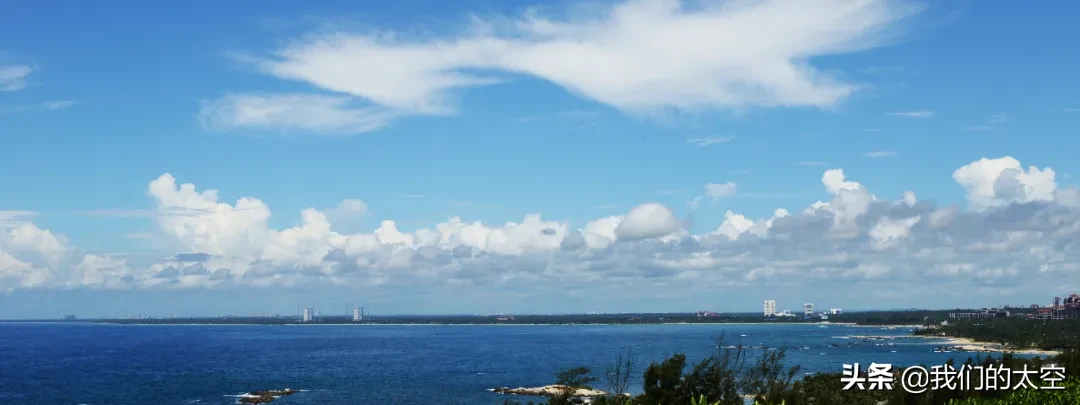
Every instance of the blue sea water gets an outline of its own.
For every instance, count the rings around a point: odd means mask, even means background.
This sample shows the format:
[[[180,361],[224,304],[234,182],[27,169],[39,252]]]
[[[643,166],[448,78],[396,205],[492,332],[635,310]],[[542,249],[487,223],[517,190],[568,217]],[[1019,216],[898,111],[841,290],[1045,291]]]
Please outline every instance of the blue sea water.
[[[693,363],[717,350],[716,338],[722,334],[730,341],[770,348],[788,346],[788,364],[799,364],[804,372],[840,372],[843,363],[942,364],[951,356],[961,361],[969,356],[965,353],[933,353],[933,339],[897,340],[893,346],[847,338],[854,335],[908,335],[910,330],[842,326],[738,324],[559,326],[505,325],[390,326],[378,325],[302,326],[156,326],[55,323],[0,323],[0,404],[236,404],[238,395],[252,390],[289,388],[305,390],[273,404],[501,404],[504,397],[486,390],[495,387],[539,386],[552,383],[555,371],[583,365],[600,370],[620,352],[631,348],[639,361],[639,374],[647,363],[681,351]]]

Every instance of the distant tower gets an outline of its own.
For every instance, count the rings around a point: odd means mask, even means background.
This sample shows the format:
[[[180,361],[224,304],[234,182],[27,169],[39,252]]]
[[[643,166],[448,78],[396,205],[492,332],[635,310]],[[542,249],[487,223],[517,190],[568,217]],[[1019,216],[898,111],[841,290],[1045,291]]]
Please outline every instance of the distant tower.
[[[1061,305],[1061,298],[1059,297],[1054,297],[1053,302],[1053,306],[1056,307]]]
[[[764,300],[764,317],[771,317],[776,315],[776,304],[775,300]]]
[[[362,319],[360,309],[359,307],[354,307],[353,310],[353,322],[360,322]]]
[[[360,308],[360,321],[363,321],[364,319],[365,314],[364,313],[364,308],[362,305]]]
[[[313,319],[313,308],[304,307],[303,312],[303,319],[302,317],[303,322],[311,322]]]
[[[810,303],[805,303],[804,306],[804,317],[808,318],[812,316],[814,312],[814,304]]]

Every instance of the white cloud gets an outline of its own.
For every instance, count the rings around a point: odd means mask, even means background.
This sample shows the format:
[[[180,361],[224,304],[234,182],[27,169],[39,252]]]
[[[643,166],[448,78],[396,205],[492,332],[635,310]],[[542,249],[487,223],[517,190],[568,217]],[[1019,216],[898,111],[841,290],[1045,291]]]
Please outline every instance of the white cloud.
[[[216,190],[209,190],[198,192],[193,184],[177,185],[175,179],[169,174],[165,174],[148,184],[148,194],[155,201],[157,209],[163,214],[155,219],[164,233],[180,243],[186,251],[215,254],[252,255],[271,238],[272,234],[269,230],[267,223],[270,213],[269,208],[259,200],[254,198],[241,198],[233,205],[218,201],[218,194]],[[185,210],[195,213],[191,215],[168,215],[175,209]]]
[[[655,238],[671,234],[680,229],[680,224],[671,210],[659,203],[646,203],[631,209],[615,229],[615,233],[618,238],[630,240]]]
[[[123,289],[133,287],[130,283],[132,279],[132,270],[128,268],[126,260],[103,256],[93,255],[85,255],[79,263],[74,266],[72,277],[68,282],[68,286],[75,288],[81,287],[113,289]]]
[[[399,115],[445,115],[458,110],[453,91],[508,81],[510,73],[547,80],[577,95],[632,113],[653,113],[668,110],[699,110],[783,106],[831,107],[860,88],[810,64],[814,57],[857,52],[879,47],[893,39],[898,22],[921,11],[921,7],[899,1],[823,2],[708,2],[691,5],[675,0],[631,0],[604,7],[570,8],[552,18],[534,10],[517,17],[500,16],[485,20],[475,16],[459,35],[419,38],[392,31],[350,32],[327,30],[304,36],[273,52],[271,56],[239,58],[274,77],[308,83],[328,91],[355,96]]]
[[[1049,168],[1039,169],[1031,165],[1025,173],[1019,161],[1009,156],[996,159],[983,158],[957,169],[953,174],[954,180],[964,187],[968,201],[974,209],[979,209],[1016,202],[1047,201],[1053,200],[1054,193],[1057,188],[1054,171]]]
[[[43,106],[48,110],[53,111],[65,109],[70,108],[80,103],[78,100],[58,100],[44,103]]]
[[[853,191],[858,189],[862,186],[858,182],[846,181],[844,173],[842,169],[833,169],[825,172],[822,177],[822,182],[828,192],[834,195],[839,195],[841,190],[846,190]]]
[[[912,207],[917,203],[917,199],[916,194],[912,191],[905,191],[902,196],[902,200],[907,206]]]
[[[740,214],[736,214],[729,210],[725,214],[723,223],[720,226],[715,232],[732,240],[736,239],[743,233],[751,229],[754,225],[754,221],[748,219],[744,216]]]
[[[36,212],[24,210],[0,210],[0,228],[30,221],[28,220],[37,215]]]
[[[369,212],[369,207],[363,200],[350,198],[344,200],[335,207],[325,210],[325,215],[330,218],[331,222],[342,224],[349,222],[355,222],[363,219]]]
[[[709,136],[707,137],[699,137],[691,138],[687,139],[687,142],[695,146],[699,147],[703,147],[718,144],[725,143],[730,141],[734,139],[734,136]]]
[[[907,118],[929,118],[934,116],[934,112],[927,110],[921,110],[919,111],[909,111],[895,112],[887,113],[887,115],[892,116]]]
[[[584,238],[586,246],[590,248],[603,248],[609,246],[617,240],[616,230],[623,220],[624,216],[613,216],[598,219],[590,222],[581,232]]]
[[[700,203],[703,198],[708,198],[715,202],[722,198],[734,195],[736,192],[736,184],[733,182],[727,182],[725,183],[707,183],[704,187],[704,194],[697,196],[688,203],[692,209],[697,209]]]
[[[972,131],[987,131],[997,129],[1000,125],[1013,119],[1007,114],[1001,113],[1003,114],[997,114],[991,117],[983,124],[969,127],[965,128],[965,130]]]
[[[388,124],[395,115],[387,109],[376,107],[356,107],[351,97],[308,94],[229,94],[218,99],[203,102],[199,114],[200,124],[209,131],[228,131],[240,129],[276,130],[327,135],[354,134],[374,131]]]
[[[896,152],[888,151],[874,151],[872,152],[867,152],[862,154],[863,157],[869,157],[873,158],[882,157],[890,157],[898,155]]]
[[[995,125],[1010,121],[1013,119],[1007,114],[1001,113],[1003,114],[997,114],[993,116],[987,120],[987,124]]]
[[[298,226],[271,228],[268,206],[252,196],[229,203],[221,201],[217,192],[179,183],[167,173],[149,183],[148,192],[157,215],[158,234],[169,238],[157,241],[173,251],[153,261],[102,254],[88,254],[68,245],[61,235],[32,224],[28,215],[0,230],[0,290],[41,288],[142,289],[204,288],[226,285],[251,286],[377,286],[381,290],[399,288],[421,293],[504,290],[509,284],[524,296],[552,287],[561,292],[568,286],[610,287],[623,293],[663,285],[673,288],[707,291],[756,285],[849,289],[857,282],[860,290],[883,289],[909,295],[931,295],[957,289],[1044,288],[1048,276],[1069,280],[1080,273],[1080,253],[1073,247],[1080,232],[1080,191],[1072,187],[1056,188],[1044,196],[1046,169],[1024,171],[1024,176],[1003,174],[1021,166],[1005,158],[974,161],[957,172],[991,173],[983,176],[958,176],[957,183],[979,195],[982,182],[1005,182],[990,197],[995,204],[971,211],[939,206],[931,199],[917,199],[913,191],[893,200],[875,198],[867,186],[848,179],[839,168],[822,175],[822,186],[832,197],[802,210],[776,209],[770,218],[754,218],[730,210],[713,230],[696,234],[685,228],[668,208],[656,203],[641,204],[624,215],[600,217],[579,227],[531,213],[518,220],[495,225],[453,217],[429,227],[409,231],[390,218],[358,232],[343,232],[328,211],[342,207],[361,207],[352,200],[329,210],[303,209]],[[1015,179],[1025,190],[1023,195],[1011,190]]]
[[[883,218],[868,232],[872,245],[876,249],[886,249],[895,247],[909,235],[912,227],[922,219],[919,215],[911,218],[899,219]]]
[[[26,77],[29,76],[32,71],[31,67],[27,65],[10,65],[8,66],[0,66],[0,91],[17,91],[23,89],[27,86]]]

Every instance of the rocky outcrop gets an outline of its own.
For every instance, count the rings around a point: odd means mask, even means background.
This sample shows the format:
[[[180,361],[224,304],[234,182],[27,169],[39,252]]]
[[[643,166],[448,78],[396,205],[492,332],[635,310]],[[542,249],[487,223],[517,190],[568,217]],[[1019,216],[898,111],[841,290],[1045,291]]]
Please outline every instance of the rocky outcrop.
[[[268,390],[254,391],[240,396],[239,403],[242,404],[266,404],[271,402],[280,397],[294,394],[298,391],[286,388],[282,390]]]
[[[570,391],[570,396],[577,397],[589,397],[604,396],[608,394],[600,390],[584,388],[572,388],[562,385],[547,385],[547,386],[527,388],[523,387],[515,388],[502,387],[493,389],[490,391],[503,394],[550,397],[560,395]]]

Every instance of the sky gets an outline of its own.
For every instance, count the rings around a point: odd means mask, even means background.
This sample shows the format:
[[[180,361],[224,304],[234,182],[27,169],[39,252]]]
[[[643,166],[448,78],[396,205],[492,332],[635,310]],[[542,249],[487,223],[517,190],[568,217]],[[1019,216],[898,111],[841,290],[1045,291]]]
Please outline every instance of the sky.
[[[1080,87],[1075,4],[994,2],[641,0],[569,2],[470,0],[450,2],[406,1],[373,5],[350,2],[262,2],[243,0],[204,7],[156,2],[11,2],[0,4],[0,318],[257,314],[293,314],[298,305],[319,307],[328,315],[362,304],[372,314],[505,313],[761,310],[763,299],[776,299],[778,309],[798,310],[804,302],[849,309],[1049,304],[1053,296],[1080,293],[1080,159]]]

